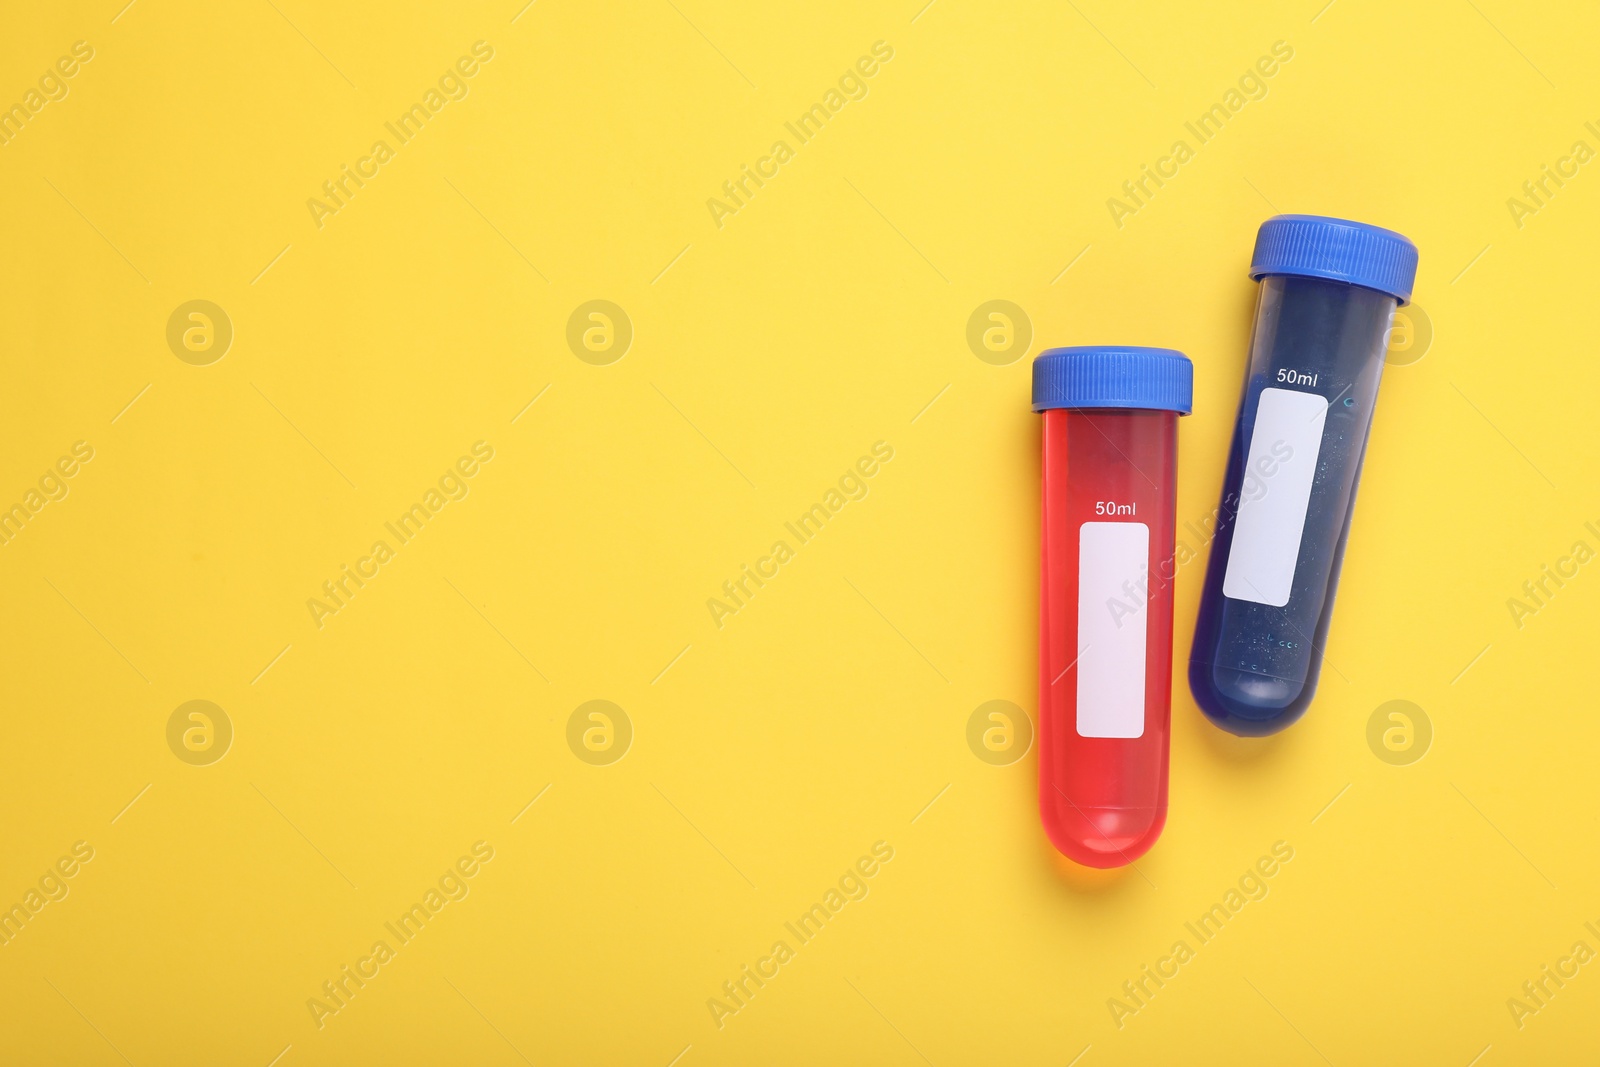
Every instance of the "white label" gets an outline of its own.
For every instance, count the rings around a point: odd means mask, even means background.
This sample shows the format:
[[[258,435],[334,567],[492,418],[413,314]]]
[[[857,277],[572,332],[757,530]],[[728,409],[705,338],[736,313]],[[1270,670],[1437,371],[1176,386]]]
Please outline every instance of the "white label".
[[[1222,589],[1226,597],[1283,608],[1289,601],[1329,404],[1321,395],[1268,387],[1261,394],[1247,456],[1240,502]]]
[[[1085,522],[1080,529],[1078,591],[1076,727],[1080,737],[1137,738],[1144,734],[1149,530],[1147,524],[1124,522]]]

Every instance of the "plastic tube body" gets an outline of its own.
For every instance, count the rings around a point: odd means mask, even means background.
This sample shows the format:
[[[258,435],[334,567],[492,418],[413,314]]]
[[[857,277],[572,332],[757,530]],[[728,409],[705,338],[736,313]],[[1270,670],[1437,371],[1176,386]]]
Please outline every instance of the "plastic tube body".
[[[1197,704],[1218,726],[1240,735],[1266,735],[1299,719],[1315,694],[1396,299],[1375,289],[1312,277],[1271,275],[1261,281],[1249,368],[1231,447],[1190,659],[1189,680]]]
[[[1043,412],[1041,623],[1040,808],[1046,831],[1058,850],[1078,863],[1111,868],[1132,862],[1152,846],[1165,824],[1168,790],[1177,414],[1171,410],[1051,410]]]

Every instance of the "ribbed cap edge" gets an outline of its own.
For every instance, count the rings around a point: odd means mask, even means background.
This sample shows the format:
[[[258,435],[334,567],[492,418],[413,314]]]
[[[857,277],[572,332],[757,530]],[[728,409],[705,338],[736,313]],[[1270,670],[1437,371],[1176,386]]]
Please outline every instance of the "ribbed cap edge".
[[[1358,285],[1386,293],[1404,305],[1410,301],[1418,264],[1418,249],[1409,239],[1391,230],[1342,219],[1305,215],[1278,215],[1264,222],[1258,232],[1250,272],[1252,278],[1280,274],[1316,277]]]
[[[1050,349],[1040,354],[1033,362],[1032,405],[1035,412],[1058,408],[1124,408],[1174,411],[1186,415],[1192,410],[1193,364],[1183,353],[1170,349],[1129,346],[1079,346]]]

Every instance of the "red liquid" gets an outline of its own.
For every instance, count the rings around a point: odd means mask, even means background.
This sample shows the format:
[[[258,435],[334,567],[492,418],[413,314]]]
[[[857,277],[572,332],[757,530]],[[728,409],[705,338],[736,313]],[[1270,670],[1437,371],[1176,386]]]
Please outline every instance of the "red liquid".
[[[1166,819],[1169,752],[1175,516],[1177,413],[1164,411],[1051,409],[1043,412],[1041,621],[1040,808],[1046,831],[1058,850],[1077,863],[1100,868],[1122,866],[1145,854],[1159,836]],[[1098,613],[1090,622],[1108,635],[1079,653],[1080,546],[1084,524],[1143,523],[1148,529],[1148,551],[1142,575],[1132,574],[1134,593],[1095,596],[1081,610]],[[1138,723],[1138,709],[1123,710],[1120,729],[1140,736],[1082,736],[1079,718],[1080,661],[1107,707],[1130,698],[1137,671],[1106,668],[1107,648],[1124,639],[1126,626],[1144,626],[1143,719]],[[1137,530],[1098,529],[1124,545],[1140,535]],[[1105,707],[1088,707],[1084,714],[1105,717]]]

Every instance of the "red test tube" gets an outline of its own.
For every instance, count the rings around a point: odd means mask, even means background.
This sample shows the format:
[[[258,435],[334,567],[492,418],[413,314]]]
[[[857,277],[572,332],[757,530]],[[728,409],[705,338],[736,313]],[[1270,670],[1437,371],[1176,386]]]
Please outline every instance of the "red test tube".
[[[1126,865],[1149,850],[1165,825],[1168,789],[1177,440],[1177,418],[1192,408],[1192,364],[1181,352],[1119,345],[1048,349],[1033,363],[1033,409],[1043,415],[1040,661],[1040,809],[1046,831],[1057,850],[1080,864],[1102,868]]]

